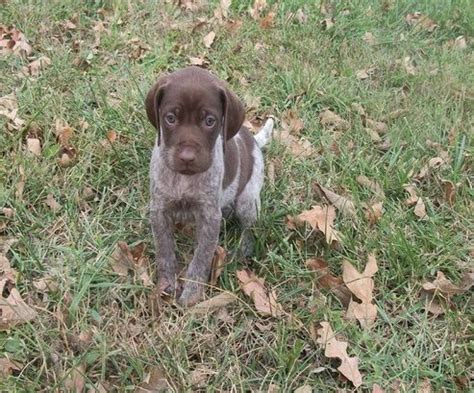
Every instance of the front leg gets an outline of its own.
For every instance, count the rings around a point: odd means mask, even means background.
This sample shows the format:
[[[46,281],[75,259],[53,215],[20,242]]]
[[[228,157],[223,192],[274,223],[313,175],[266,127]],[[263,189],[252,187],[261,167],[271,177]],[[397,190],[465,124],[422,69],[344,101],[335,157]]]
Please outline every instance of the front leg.
[[[160,294],[163,293],[167,295],[175,295],[176,291],[176,282],[178,266],[175,252],[174,233],[174,225],[170,216],[166,214],[164,209],[154,209],[150,211],[151,224],[155,243],[156,260],[158,277],[158,289]]]
[[[197,243],[193,258],[187,269],[183,291],[178,301],[179,305],[190,306],[200,301],[203,297],[205,290],[205,285],[209,279],[212,266],[212,261],[218,242],[222,214],[220,208],[214,206],[206,206],[196,212],[196,231]]]

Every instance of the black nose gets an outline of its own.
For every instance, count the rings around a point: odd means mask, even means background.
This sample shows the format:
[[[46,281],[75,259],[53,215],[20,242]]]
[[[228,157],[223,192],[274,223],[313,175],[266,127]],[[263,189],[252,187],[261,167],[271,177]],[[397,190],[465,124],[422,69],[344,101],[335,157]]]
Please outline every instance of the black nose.
[[[178,159],[182,162],[186,164],[190,164],[194,162],[196,159],[196,151],[193,147],[185,146],[179,151],[178,155]]]

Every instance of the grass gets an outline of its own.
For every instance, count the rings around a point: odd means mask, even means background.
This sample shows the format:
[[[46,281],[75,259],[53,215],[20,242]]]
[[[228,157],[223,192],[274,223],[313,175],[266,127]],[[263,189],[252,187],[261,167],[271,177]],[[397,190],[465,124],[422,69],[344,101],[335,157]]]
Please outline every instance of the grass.
[[[13,132],[3,129],[0,134],[0,206],[16,209],[1,235],[18,238],[7,257],[19,274],[16,284],[25,300],[38,311],[37,319],[0,334],[0,355],[22,363],[22,370],[0,380],[2,391],[65,390],[71,370],[83,364],[86,389],[128,391],[139,385],[153,368],[159,365],[174,391],[291,391],[307,383],[315,391],[338,391],[352,386],[338,377],[337,363],[327,359],[309,332],[316,323],[326,320],[349,342],[348,354],[359,357],[366,391],[376,383],[388,390],[414,391],[427,378],[435,391],[469,391],[459,380],[472,378],[472,312],[469,293],[452,298],[452,308],[438,318],[427,313],[420,297],[421,284],[442,271],[456,283],[472,261],[472,190],[471,186],[474,79],[472,46],[460,51],[448,43],[460,35],[473,38],[474,13],[469,1],[374,1],[334,2],[335,27],[325,31],[319,23],[325,17],[316,3],[297,0],[270,2],[276,13],[274,28],[264,29],[246,13],[251,1],[233,1],[229,17],[243,22],[238,30],[207,24],[190,33],[200,19],[212,17],[216,1],[194,12],[184,12],[170,2],[28,2],[12,0],[2,4],[0,19],[19,28],[33,45],[33,56],[47,55],[53,63],[36,78],[18,78],[17,73],[27,61],[15,56],[0,58],[0,97],[15,91],[21,119],[40,128],[41,158],[26,153],[25,144],[28,128]],[[207,56],[212,71],[228,81],[247,104],[260,100],[249,116],[281,116],[290,108],[305,122],[303,134],[319,152],[310,158],[295,158],[276,140],[266,152],[267,165],[275,165],[275,182],[267,181],[262,196],[262,214],[257,227],[257,252],[250,267],[277,291],[279,301],[290,317],[278,319],[260,317],[238,287],[234,272],[243,265],[232,260],[218,281],[222,289],[237,294],[241,300],[217,315],[196,316],[157,301],[153,291],[131,278],[123,282],[110,269],[109,260],[117,241],[146,242],[148,257],[154,258],[147,215],[149,158],[155,132],[145,119],[143,99],[149,87],[160,74],[189,64],[188,56]],[[375,298],[379,315],[375,327],[368,332],[343,318],[345,309],[332,294],[316,292],[314,278],[304,263],[308,257],[323,256],[338,276],[345,258],[362,270],[369,252],[376,252],[379,268],[375,278]],[[345,238],[340,250],[327,248],[306,230],[289,231],[284,218],[322,202],[314,190],[315,182],[354,199],[359,210],[355,220],[338,215],[335,226]],[[418,193],[425,200],[428,218],[420,221],[403,202],[408,197],[402,187],[440,150],[448,151],[450,162],[418,183]],[[371,118],[382,119],[400,108],[404,114],[389,121],[390,148],[384,153],[375,147],[351,107],[352,103],[361,103]],[[376,225],[368,225],[361,206],[373,196],[355,180],[361,174],[376,180],[385,191],[384,214]],[[78,161],[69,168],[58,167],[55,119],[64,120],[76,130],[71,142],[78,151]],[[350,122],[351,128],[340,135],[321,127],[317,114],[328,107]],[[416,10],[428,15],[440,26],[432,33],[408,26],[403,17]],[[221,235],[222,245],[231,251],[237,239],[238,229],[228,224]],[[49,293],[35,289],[32,282],[46,276],[51,276],[59,288]],[[450,206],[443,197],[442,179],[456,183],[456,201]],[[95,23],[104,20],[109,33],[102,33],[99,47],[93,48]],[[416,75],[409,75],[398,61],[408,56],[416,63]],[[355,77],[357,70],[375,67],[375,76],[363,82]],[[213,29],[217,38],[211,49],[205,49],[201,38]],[[109,130],[116,130],[119,140],[107,148],[101,144]],[[136,36],[148,49],[140,59],[133,58]],[[63,206],[56,213],[43,203],[49,193]],[[287,16],[302,7],[309,20],[302,24]],[[180,242],[180,256],[188,259],[193,247],[186,241]],[[14,195],[23,173],[26,180],[22,200]],[[378,43],[368,46],[362,36],[371,31]],[[94,190],[94,198],[84,201],[84,187]],[[61,23],[72,19],[77,27],[68,31]],[[336,142],[339,151],[330,148]]]

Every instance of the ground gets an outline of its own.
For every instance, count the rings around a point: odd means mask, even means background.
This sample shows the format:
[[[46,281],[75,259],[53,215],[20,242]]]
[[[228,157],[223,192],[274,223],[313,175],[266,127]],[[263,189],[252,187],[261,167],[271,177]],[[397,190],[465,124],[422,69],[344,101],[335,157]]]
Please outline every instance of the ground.
[[[348,354],[359,358],[363,390],[371,391],[375,382],[387,391],[415,391],[430,384],[432,391],[468,391],[472,370],[472,303],[469,292],[450,297],[442,315],[431,314],[422,295],[422,286],[440,271],[458,285],[472,261],[472,144],[474,82],[472,45],[474,12],[469,1],[370,1],[340,2],[272,1],[252,18],[253,1],[234,1],[222,21],[214,17],[217,1],[145,2],[28,2],[9,0],[1,2],[0,21],[21,31],[33,48],[28,58],[13,54],[0,57],[0,98],[13,92],[18,103],[18,117],[26,123],[15,128],[0,116],[0,202],[1,236],[16,239],[6,255],[17,275],[4,289],[4,297],[15,287],[37,316],[0,333],[0,358],[13,360],[20,366],[0,371],[0,389],[7,391],[65,390],[84,387],[90,391],[132,391],[150,377],[161,375],[161,382],[176,391],[292,391],[307,384],[315,392],[355,389],[338,373],[339,360],[327,358],[313,333],[321,321],[329,321],[339,338],[348,341]],[[138,277],[116,275],[110,261],[118,241],[146,245],[143,258],[152,262],[154,254],[147,213],[148,165],[155,132],[145,117],[144,98],[152,83],[162,74],[200,60],[228,83],[246,104],[249,119],[255,124],[271,115],[276,118],[276,130],[310,142],[309,152],[296,157],[283,141],[274,140],[265,153],[267,175],[262,197],[262,215],[254,230],[257,236],[255,258],[246,262],[230,259],[209,297],[224,291],[237,295],[238,301],[215,313],[194,314],[157,299],[154,289]],[[333,292],[321,287],[305,260],[323,257],[333,275],[340,276],[344,259],[362,271],[371,252],[376,256],[379,269],[374,278],[374,299],[379,316],[370,330],[344,318],[346,308]],[[315,184],[354,200],[356,216],[338,213],[334,225],[343,239],[337,247],[330,247],[307,226],[288,228],[289,219],[314,205],[328,205]],[[236,271],[246,268],[255,272],[275,293],[284,313],[278,317],[262,316],[239,287]],[[375,195],[356,180],[363,175],[377,182],[384,191],[383,214],[377,221],[366,218],[365,206]],[[408,184],[413,184],[427,209],[422,220],[406,202]],[[238,228],[231,222],[222,227],[221,245],[231,253],[238,239]],[[342,129],[323,123],[318,115],[327,108],[348,122]],[[34,75],[21,76],[22,68],[43,55],[51,60]],[[366,130],[367,118],[383,122],[388,128],[380,138]],[[189,261],[193,244],[183,234],[178,244],[181,258]],[[57,137],[67,124],[74,130],[68,143]],[[422,12],[419,24],[405,20],[408,13]],[[423,177],[418,174],[434,157],[440,157]],[[39,139],[42,148],[27,147],[27,139]],[[216,32],[212,43],[202,41],[209,32]],[[289,124],[291,117],[304,128]]]

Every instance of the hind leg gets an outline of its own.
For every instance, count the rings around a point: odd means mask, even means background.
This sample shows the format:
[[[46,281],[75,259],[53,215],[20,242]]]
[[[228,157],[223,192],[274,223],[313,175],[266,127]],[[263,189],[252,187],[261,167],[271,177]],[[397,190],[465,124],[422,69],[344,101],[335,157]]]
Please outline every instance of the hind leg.
[[[248,258],[252,256],[254,251],[254,246],[255,240],[251,229],[257,221],[259,208],[260,208],[260,202],[259,195],[247,195],[243,193],[237,200],[235,213],[242,228],[242,233],[241,242],[239,250],[239,254],[245,258]]]

